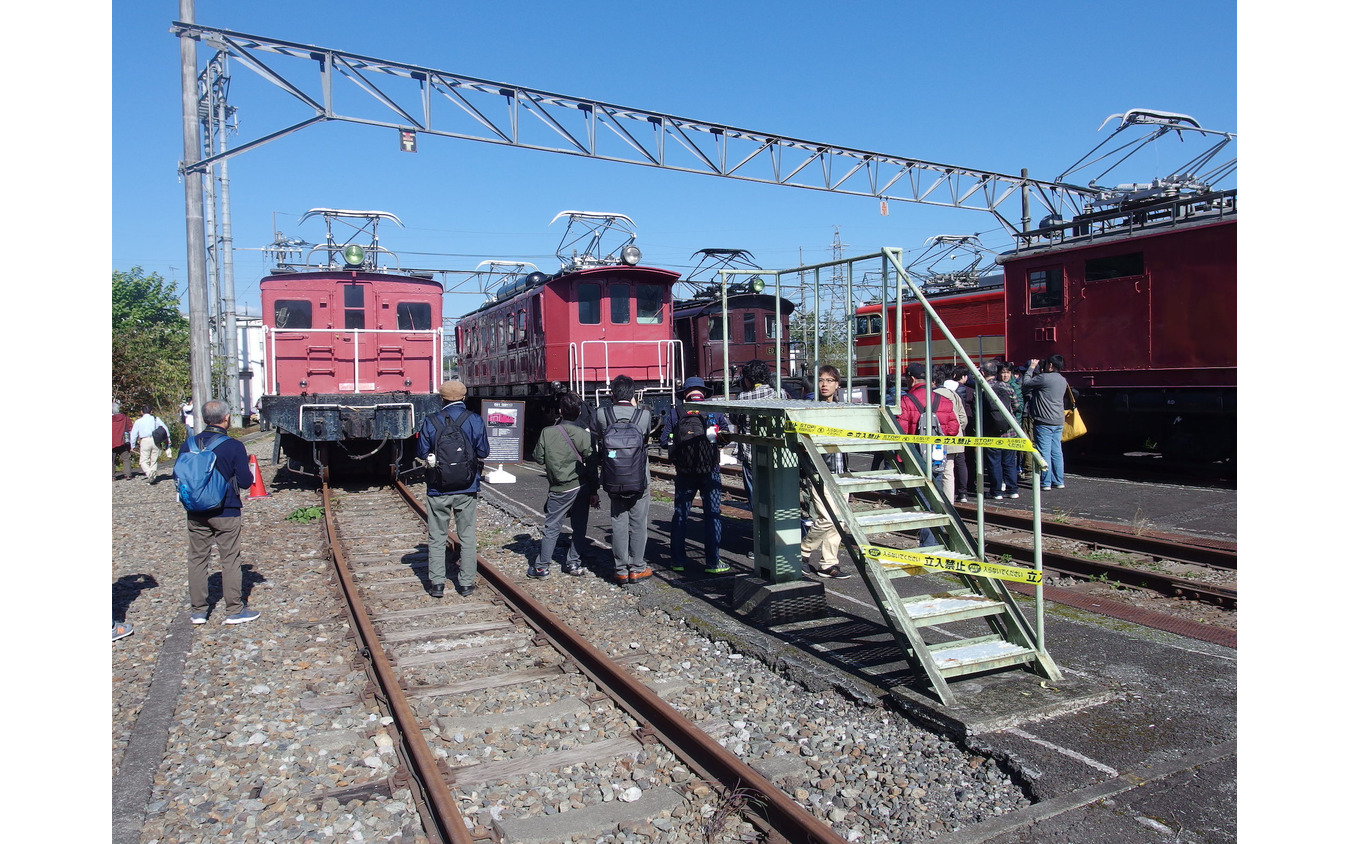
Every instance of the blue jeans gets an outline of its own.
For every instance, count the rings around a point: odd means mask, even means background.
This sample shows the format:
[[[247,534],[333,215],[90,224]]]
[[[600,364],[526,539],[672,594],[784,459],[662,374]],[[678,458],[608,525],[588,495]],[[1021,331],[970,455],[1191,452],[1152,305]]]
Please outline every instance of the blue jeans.
[[[1010,494],[1018,492],[1017,451],[1009,449],[986,448],[984,451],[989,473],[990,495]]]
[[[1034,445],[1041,456],[1049,465],[1049,469],[1041,475],[1042,488],[1064,485],[1064,464],[1061,438],[1063,429],[1062,425],[1055,426],[1035,423],[1033,433]]]
[[[677,474],[675,478],[674,514],[671,527],[671,554],[673,562],[682,566],[686,560],[686,539],[689,518],[695,493],[702,497],[704,558],[706,567],[715,567],[719,555],[722,527],[720,515],[720,502],[722,491],[720,472],[713,472],[706,475],[687,475]]]

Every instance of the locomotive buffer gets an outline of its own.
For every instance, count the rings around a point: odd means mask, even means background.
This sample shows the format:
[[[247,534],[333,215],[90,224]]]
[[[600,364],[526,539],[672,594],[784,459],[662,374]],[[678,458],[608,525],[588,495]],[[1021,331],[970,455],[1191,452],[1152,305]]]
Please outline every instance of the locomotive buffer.
[[[1039,572],[984,562],[978,555],[976,541],[919,456],[899,430],[891,413],[876,405],[829,406],[810,400],[704,401],[707,410],[738,414],[748,419],[748,432],[738,438],[754,445],[754,563],[757,576],[774,586],[801,581],[799,471],[802,459],[815,469],[809,474],[877,606],[917,679],[928,683],[945,706],[955,701],[947,679],[981,672],[1025,666],[1050,681],[1062,676],[1014,599],[1004,580],[1039,583]],[[889,468],[832,475],[823,459],[824,454],[887,452]],[[989,632],[952,641],[926,642],[924,628],[982,618]],[[879,509],[850,498],[850,494],[869,491],[908,493],[913,504]],[[937,539],[935,546],[901,548],[893,533],[929,528]],[[896,581],[912,577],[929,592],[901,595]]]

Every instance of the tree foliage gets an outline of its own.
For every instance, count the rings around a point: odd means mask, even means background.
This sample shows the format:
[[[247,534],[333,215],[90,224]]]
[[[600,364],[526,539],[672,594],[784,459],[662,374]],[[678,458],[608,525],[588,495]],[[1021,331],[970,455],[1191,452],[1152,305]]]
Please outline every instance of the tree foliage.
[[[138,266],[126,272],[114,270],[112,274],[112,395],[123,407],[133,411],[147,404],[158,412],[174,409],[191,391],[189,322],[179,311],[177,294],[173,287],[157,273],[147,274]]]

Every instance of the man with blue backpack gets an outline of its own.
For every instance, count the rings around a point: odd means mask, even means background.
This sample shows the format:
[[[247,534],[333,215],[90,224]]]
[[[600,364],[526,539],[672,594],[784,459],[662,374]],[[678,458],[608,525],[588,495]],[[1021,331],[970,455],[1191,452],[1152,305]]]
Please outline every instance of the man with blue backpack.
[[[438,393],[446,403],[441,411],[427,416],[419,430],[417,455],[426,461],[428,545],[428,576],[431,597],[443,598],[446,575],[446,543],[450,518],[454,518],[460,543],[458,594],[466,598],[476,590],[476,513],[483,460],[489,455],[490,447],[483,419],[465,407],[466,385],[457,379],[441,383]]]
[[[202,432],[188,437],[180,447],[173,473],[180,501],[185,508],[188,536],[188,567],[191,620],[194,625],[206,623],[208,614],[208,581],[211,544],[216,544],[220,555],[226,624],[239,624],[256,620],[260,614],[248,608],[243,598],[240,559],[241,517],[242,501],[238,490],[251,488],[253,479],[245,446],[227,434],[231,416],[225,402],[213,399],[202,406],[202,419],[206,426]]]

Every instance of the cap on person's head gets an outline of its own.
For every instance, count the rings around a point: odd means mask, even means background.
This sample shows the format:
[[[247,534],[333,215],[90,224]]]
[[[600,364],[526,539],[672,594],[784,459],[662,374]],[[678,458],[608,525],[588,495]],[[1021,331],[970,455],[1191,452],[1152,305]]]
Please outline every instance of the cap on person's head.
[[[684,382],[678,394],[681,399],[690,400],[701,400],[706,396],[707,390],[706,384],[702,378],[698,376],[690,376]]]
[[[926,370],[924,364],[912,363],[905,368],[905,374],[909,377],[922,380],[926,380]]]
[[[464,400],[466,393],[466,388],[463,382],[456,380],[450,380],[442,383],[439,388],[439,394],[444,400],[452,402]]]

